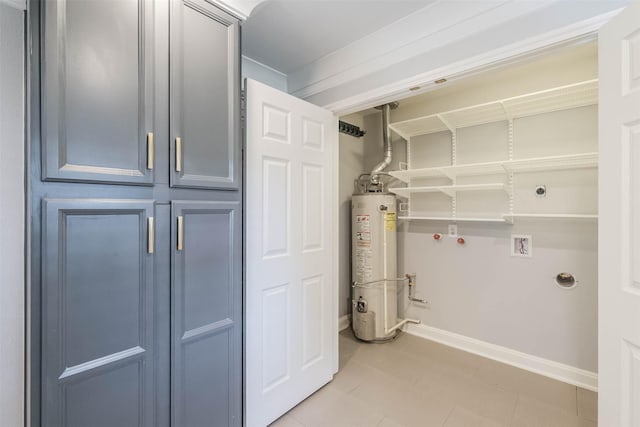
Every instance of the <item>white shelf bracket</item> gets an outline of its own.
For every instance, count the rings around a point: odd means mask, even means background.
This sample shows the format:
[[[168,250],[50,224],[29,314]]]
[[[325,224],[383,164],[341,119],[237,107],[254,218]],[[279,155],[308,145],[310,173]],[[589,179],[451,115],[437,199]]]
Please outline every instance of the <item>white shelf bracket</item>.
[[[504,102],[505,101],[501,101],[499,102],[502,107],[505,114],[510,123],[513,119],[513,115],[509,110]]]
[[[454,133],[456,130],[457,129],[453,126],[452,126],[450,122],[444,118],[442,114],[436,114],[436,117],[448,128],[450,132]]]
[[[401,131],[396,128],[393,124],[389,124],[389,129],[396,133],[398,135],[403,139],[408,142],[410,140],[410,136],[404,132]]]
[[[456,191],[454,190],[442,187],[438,188],[438,190],[452,198],[452,203],[454,216],[455,218],[455,207]]]
[[[437,169],[439,173],[445,176],[451,180],[452,180],[452,184],[455,185],[456,174],[451,172],[446,169],[442,168],[438,168],[440,169]]]

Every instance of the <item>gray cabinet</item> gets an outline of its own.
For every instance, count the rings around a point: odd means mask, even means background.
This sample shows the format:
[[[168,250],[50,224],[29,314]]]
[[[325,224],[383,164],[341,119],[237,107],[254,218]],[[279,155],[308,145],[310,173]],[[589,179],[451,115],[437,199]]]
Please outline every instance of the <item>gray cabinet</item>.
[[[33,41],[30,124],[31,309],[30,336],[31,359],[30,410],[34,426],[242,426],[242,209],[238,21],[204,0],[59,0],[30,2],[29,26]],[[177,250],[177,216],[183,217],[184,249]],[[176,165],[175,137],[182,140],[180,162]]]
[[[42,296],[43,302],[43,355],[42,359],[43,415],[47,425],[70,426],[155,426],[153,409],[156,371],[154,337],[154,262],[148,226],[153,223],[154,202],[146,200],[89,200],[45,199],[42,206],[43,214]]]
[[[239,26],[237,21],[204,0],[172,0],[170,36],[172,56],[170,78],[171,185],[175,187],[185,187],[219,189],[239,189],[240,157],[238,141],[239,135],[239,114],[240,80],[238,47],[239,39]]]
[[[137,184],[149,184],[153,183],[152,144],[154,103],[153,84],[153,2],[146,0],[113,0],[105,1],[60,0],[41,2],[44,23],[42,37],[42,141],[43,147],[42,178],[46,180],[80,181]]]
[[[241,212],[239,202],[198,202],[176,201],[172,203],[172,221],[176,230],[172,233],[172,362],[172,425],[181,427],[220,426],[241,426],[242,394],[240,379],[242,374],[242,326]]]

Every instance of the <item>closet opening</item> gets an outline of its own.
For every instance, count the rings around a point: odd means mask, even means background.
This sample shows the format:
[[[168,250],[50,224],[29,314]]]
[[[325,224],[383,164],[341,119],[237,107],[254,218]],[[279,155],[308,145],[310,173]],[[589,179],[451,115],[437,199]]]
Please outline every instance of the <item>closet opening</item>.
[[[397,277],[412,274],[413,286],[397,285],[397,319],[414,318],[421,324],[408,324],[404,331],[558,379],[594,391],[597,385],[598,145],[598,62],[597,41],[591,39],[499,64],[467,76],[443,76],[444,81],[399,100],[399,107],[390,111],[391,163],[384,171],[385,192],[396,196]],[[353,228],[352,197],[359,176],[372,170],[384,156],[381,112],[373,107],[339,117],[341,121],[365,131],[364,135],[340,133],[340,308],[343,327],[357,304],[352,285],[356,279],[351,241]],[[559,286],[557,278],[570,274],[572,286]]]

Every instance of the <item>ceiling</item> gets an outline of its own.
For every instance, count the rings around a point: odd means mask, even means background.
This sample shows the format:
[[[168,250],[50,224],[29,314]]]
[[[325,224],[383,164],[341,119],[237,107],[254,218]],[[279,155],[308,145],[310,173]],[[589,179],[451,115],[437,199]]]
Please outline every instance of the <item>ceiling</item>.
[[[471,103],[491,102],[494,97],[505,98],[546,89],[551,86],[545,79],[545,70],[554,70],[554,85],[559,86],[593,78],[597,78],[598,60],[598,48],[597,39],[593,39],[554,46],[522,58],[508,60],[487,68],[482,72],[468,76],[463,75],[459,77],[438,85],[432,90],[413,96],[405,98],[400,102],[402,107],[410,107],[415,108],[419,105],[429,109],[429,104],[437,100],[439,105],[446,104],[446,98],[459,98],[461,93],[471,93],[481,88],[490,97],[485,100],[476,100]],[[519,87],[516,91],[504,82],[519,81]],[[367,110],[364,114],[378,111],[372,108]],[[405,120],[406,118],[396,115],[395,120]],[[428,115],[432,112],[426,112],[422,115]],[[452,105],[451,109],[460,108]]]
[[[433,0],[269,0],[256,7],[243,25],[242,44],[243,55],[247,56],[284,74],[289,74],[296,70],[385,27],[412,13],[429,5]]]

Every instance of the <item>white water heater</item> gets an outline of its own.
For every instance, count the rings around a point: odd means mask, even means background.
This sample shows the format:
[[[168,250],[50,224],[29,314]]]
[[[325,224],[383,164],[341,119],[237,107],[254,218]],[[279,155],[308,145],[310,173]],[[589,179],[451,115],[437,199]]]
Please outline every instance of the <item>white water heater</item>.
[[[353,302],[352,313],[353,330],[357,338],[367,341],[387,340],[395,336],[397,330],[389,331],[397,322],[397,289],[400,284],[397,280],[396,221],[396,199],[394,195],[386,193],[365,193],[352,196],[352,298]]]

